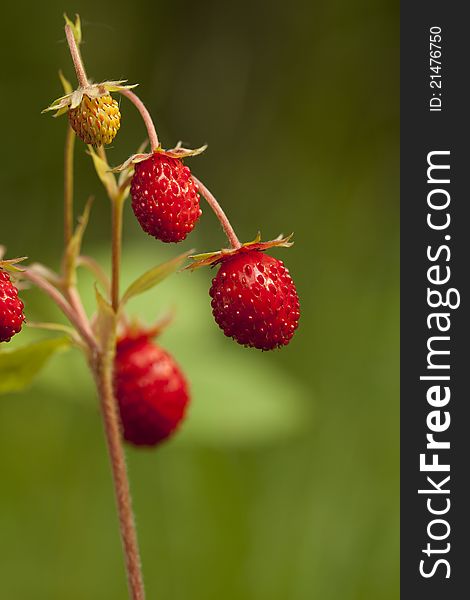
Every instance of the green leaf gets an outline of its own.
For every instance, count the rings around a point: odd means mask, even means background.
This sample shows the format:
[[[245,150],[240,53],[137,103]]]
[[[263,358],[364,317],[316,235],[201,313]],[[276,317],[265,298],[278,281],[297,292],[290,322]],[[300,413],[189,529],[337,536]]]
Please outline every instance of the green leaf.
[[[115,198],[118,193],[118,188],[117,183],[115,177],[111,171],[109,166],[106,161],[101,158],[95,151],[92,146],[88,146],[89,153],[92,158],[96,172],[98,176],[106,190],[110,198]]]
[[[67,337],[60,337],[62,338],[48,339],[25,346],[13,349],[0,350],[0,394],[4,394],[15,391],[18,391],[29,385],[52,355],[69,347],[71,343]]]
[[[193,251],[188,251],[162,264],[156,266],[146,272],[134,281],[127,289],[123,296],[121,304],[123,305],[131,298],[151,289],[171,274],[177,270],[191,253]]]
[[[92,204],[94,199],[90,197],[87,202],[83,213],[79,220],[78,224],[65,252],[63,260],[63,269],[67,282],[74,283],[75,271],[76,262],[81,250],[82,241],[88,222]]]
[[[95,292],[98,310],[95,325],[96,334],[102,350],[106,351],[107,349],[111,348],[114,342],[117,318],[117,316],[109,302],[102,297],[102,295],[95,284]]]

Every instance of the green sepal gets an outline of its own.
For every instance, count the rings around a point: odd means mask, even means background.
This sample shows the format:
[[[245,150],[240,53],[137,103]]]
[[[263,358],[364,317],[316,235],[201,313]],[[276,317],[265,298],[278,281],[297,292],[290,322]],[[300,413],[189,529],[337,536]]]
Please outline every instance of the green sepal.
[[[19,273],[23,271],[25,269],[21,269],[23,268],[15,266],[19,263],[27,259],[27,257],[18,257],[20,258],[10,259],[7,260],[5,259],[0,260],[0,269],[11,272],[12,273]]]
[[[282,234],[273,240],[265,242],[261,242],[261,235],[259,231],[257,235],[253,241],[243,244],[238,248],[223,249],[218,251],[194,255],[188,257],[194,261],[184,269],[193,270],[206,266],[214,266],[224,260],[239,254],[250,251],[265,251],[271,248],[278,247],[283,247],[287,248],[293,245],[291,241],[293,234],[284,237]]]
[[[132,167],[133,165],[151,158],[154,153],[161,154],[172,158],[183,159],[189,157],[196,156],[204,152],[208,146],[206,145],[193,149],[183,148],[180,141],[174,149],[165,150],[160,147],[149,153],[143,153],[139,152],[136,154],[132,155],[123,163],[113,168],[111,172],[117,173],[121,172]]]
[[[132,89],[137,86],[137,84],[129,85],[121,85],[127,81],[125,80],[121,80],[117,81],[107,81],[94,84],[90,84],[86,87],[81,87],[60,97],[55,100],[46,108],[42,110],[42,114],[49,111],[57,111],[55,116],[66,113],[70,108],[73,109],[79,106],[84,96],[85,95],[92,99],[101,97],[107,95],[111,92],[118,92],[122,90]]]

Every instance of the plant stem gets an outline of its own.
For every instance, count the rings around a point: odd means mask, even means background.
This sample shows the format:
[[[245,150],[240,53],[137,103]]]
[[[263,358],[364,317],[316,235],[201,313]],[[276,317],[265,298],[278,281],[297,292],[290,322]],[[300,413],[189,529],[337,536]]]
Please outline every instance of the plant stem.
[[[80,298],[74,286],[65,290],[66,298],[55,288],[40,276],[31,271],[26,271],[25,276],[42,289],[56,302],[75,327],[92,351],[89,357],[90,366],[94,375],[99,395],[106,439],[111,465],[122,541],[130,596],[132,600],[144,600],[145,596],[136,531],[131,503],[130,489],[121,438],[119,417],[113,387],[113,373],[115,346],[115,326],[106,348],[98,348]],[[119,305],[119,278],[122,232],[122,212],[124,199],[121,193],[112,199],[112,265],[111,298],[115,314]],[[65,160],[65,201],[64,234],[66,246],[71,239],[73,226],[73,152],[74,136],[69,127],[66,141]],[[65,31],[80,88],[88,86],[88,81],[79,50],[71,26],[65,25]],[[135,97],[134,102],[139,109],[146,123],[152,147],[158,148],[158,138],[149,114],[139,99]],[[95,268],[95,264],[90,265]]]
[[[128,98],[136,107],[139,111],[145,124],[148,134],[150,144],[151,152],[155,151],[159,148],[160,144],[154,123],[149,112],[144,104],[136,94],[130,90],[123,89],[125,90],[120,90],[120,93]]]
[[[228,218],[219,203],[213,195],[197,178],[193,176],[193,180],[211,208],[215,214],[221,225],[229,241],[232,248],[237,249],[241,247],[241,244]]]
[[[69,124],[67,128],[64,156],[64,236],[65,252],[66,252],[73,234],[74,206],[74,161],[75,133]],[[66,286],[64,290],[65,295],[71,307],[81,322],[91,331],[88,318],[75,285],[71,285],[73,280],[65,272],[63,277],[66,277]]]
[[[83,88],[89,85],[79,48],[78,47],[71,27],[67,24],[65,27],[65,31],[67,40],[74,65],[74,66],[79,84],[79,86]]]
[[[111,289],[111,302],[114,312],[118,311],[120,298],[119,294],[120,278],[120,267],[122,244],[122,225],[124,199],[120,195],[111,200],[112,206],[112,266]]]
[[[117,313],[119,307],[120,269],[122,242],[122,228],[123,208],[125,197],[122,192],[118,190],[114,192],[108,189],[107,191],[112,207],[112,260],[111,283],[111,302],[114,312]],[[98,154],[104,163],[108,164],[106,151],[102,145],[98,150]]]
[[[198,179],[193,176],[194,181],[217,217],[233,249],[241,248],[241,244],[228,218],[218,202],[212,194]],[[136,107],[139,111],[144,121],[148,134],[151,150],[156,151],[159,147],[159,142],[154,123],[149,112],[144,104],[136,94],[130,90],[123,89],[119,92],[128,98]]]
[[[69,124],[68,126],[66,136],[64,156],[64,240],[65,248],[67,248],[73,233],[73,193],[74,171],[74,159],[75,133]]]
[[[119,420],[113,388],[113,352],[106,352],[100,359],[94,370],[96,380],[99,393],[106,439],[112,469],[115,493],[119,519],[121,536],[125,557],[129,590],[132,600],[144,600],[145,596],[136,531],[131,502],[130,490],[124,454],[121,439]]]
[[[81,298],[75,286],[71,286],[65,290],[66,296],[71,306],[78,316],[82,323],[86,323],[89,328],[89,320],[84,308],[82,302]]]
[[[100,354],[96,361],[90,363],[94,373],[100,398],[105,433],[112,470],[115,494],[119,520],[121,537],[125,558],[129,592],[132,600],[144,600],[145,596],[137,536],[133,514],[130,489],[126,467],[120,427],[120,423],[114,391],[113,381],[116,328],[120,298],[119,293],[120,269],[122,242],[122,220],[125,197],[122,192],[113,193],[108,190],[112,208],[112,259],[111,282],[111,302],[116,321],[114,325],[113,333],[106,342],[107,348],[102,348]],[[98,153],[102,160],[108,165],[105,148],[99,147]]]
[[[21,276],[27,279],[33,283],[50,297],[74,326],[84,341],[92,351],[96,351],[97,345],[93,333],[87,320],[82,317],[70,304],[56,288],[41,276],[30,269],[26,269],[21,272]]]

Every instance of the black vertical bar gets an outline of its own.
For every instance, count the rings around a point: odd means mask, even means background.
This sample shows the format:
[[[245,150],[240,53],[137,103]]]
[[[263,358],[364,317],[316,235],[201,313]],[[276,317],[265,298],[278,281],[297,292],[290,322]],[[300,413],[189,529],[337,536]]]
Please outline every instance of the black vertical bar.
[[[469,292],[470,195],[469,191],[470,155],[469,101],[466,90],[469,67],[469,28],[466,3],[429,0],[414,0],[401,3],[401,384],[401,600],[461,599],[468,596],[470,520],[470,395],[467,381],[470,377]],[[441,306],[432,309],[428,302],[428,289],[440,291],[443,297],[450,291],[451,304],[456,304],[460,295],[460,306],[456,308]],[[439,465],[450,464],[450,472],[420,470],[420,454],[425,454],[428,465],[436,454]],[[431,405],[427,396],[429,388],[439,385],[439,397],[434,393],[430,400],[444,399],[445,385],[450,389],[450,401],[445,405]],[[426,434],[432,434],[435,441],[450,442],[450,449],[429,449]],[[450,165],[450,169],[433,169],[429,183],[427,175],[429,153],[439,151],[429,159],[436,164]],[[431,355],[431,363],[438,368],[429,369],[428,342],[432,349],[449,350],[450,354]],[[428,206],[428,195],[431,191],[431,205],[445,205],[448,193],[450,199],[449,206],[440,210]],[[442,53],[437,63],[430,60],[439,48],[431,46],[433,36]],[[449,227],[434,230],[427,222],[428,215],[434,225],[441,226],[450,218]],[[449,376],[449,380],[420,380],[420,376]],[[433,313],[445,314],[438,320],[442,329],[449,325],[448,331],[440,331]],[[445,283],[433,283],[428,278],[442,280],[449,274],[451,279]],[[428,426],[444,428],[439,434]],[[445,430],[447,411],[451,425]],[[433,294],[431,301],[438,304],[437,294]],[[428,341],[433,337],[449,338]],[[417,490],[429,490],[420,495]]]

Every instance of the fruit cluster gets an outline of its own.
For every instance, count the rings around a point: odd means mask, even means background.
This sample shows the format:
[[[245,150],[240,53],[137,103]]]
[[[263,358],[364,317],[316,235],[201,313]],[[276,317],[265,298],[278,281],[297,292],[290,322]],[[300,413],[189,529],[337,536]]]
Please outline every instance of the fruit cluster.
[[[178,145],[172,150],[162,149],[149,113],[141,101],[123,81],[108,81],[98,84],[89,84],[81,58],[79,48],[81,33],[80,26],[67,21],[66,32],[80,87],[75,90],[63,79],[66,95],[53,102],[47,110],[55,110],[56,116],[67,113],[71,129],[89,147],[96,164],[103,163],[100,176],[108,190],[113,189],[110,197],[116,206],[130,192],[133,212],[144,232],[165,243],[180,243],[191,233],[201,215],[200,198],[204,197],[217,216],[230,242],[231,248],[192,257],[191,269],[207,265],[220,267],[209,288],[214,319],[225,335],[242,345],[266,351],[285,346],[291,341],[299,322],[299,301],[295,285],[284,263],[265,252],[276,246],[290,246],[289,238],[278,238],[270,242],[263,242],[258,238],[253,242],[241,244],[221,207],[204,185],[193,176],[184,159],[205,149],[188,150]],[[136,445],[154,445],[166,438],[174,431],[184,416],[189,399],[188,386],[183,375],[171,356],[151,341],[152,335],[141,326],[131,330],[121,325],[121,335],[113,337],[114,369],[114,388],[120,411],[123,438]],[[103,147],[113,141],[120,127],[121,117],[117,101],[111,96],[112,92],[121,94],[131,100],[140,112],[147,128],[151,151],[146,154],[135,154],[113,172],[122,171],[121,177],[116,181],[107,164]],[[20,331],[24,320],[23,305],[7,272],[0,269],[0,341],[8,341]],[[117,296],[111,302],[118,326],[123,313]],[[71,312],[76,304],[71,294],[67,311]],[[66,248],[66,265],[71,263],[70,248]],[[90,328],[86,322],[83,327],[86,341]],[[120,267],[116,263],[113,272],[113,278]],[[61,287],[67,290],[68,277]]]

